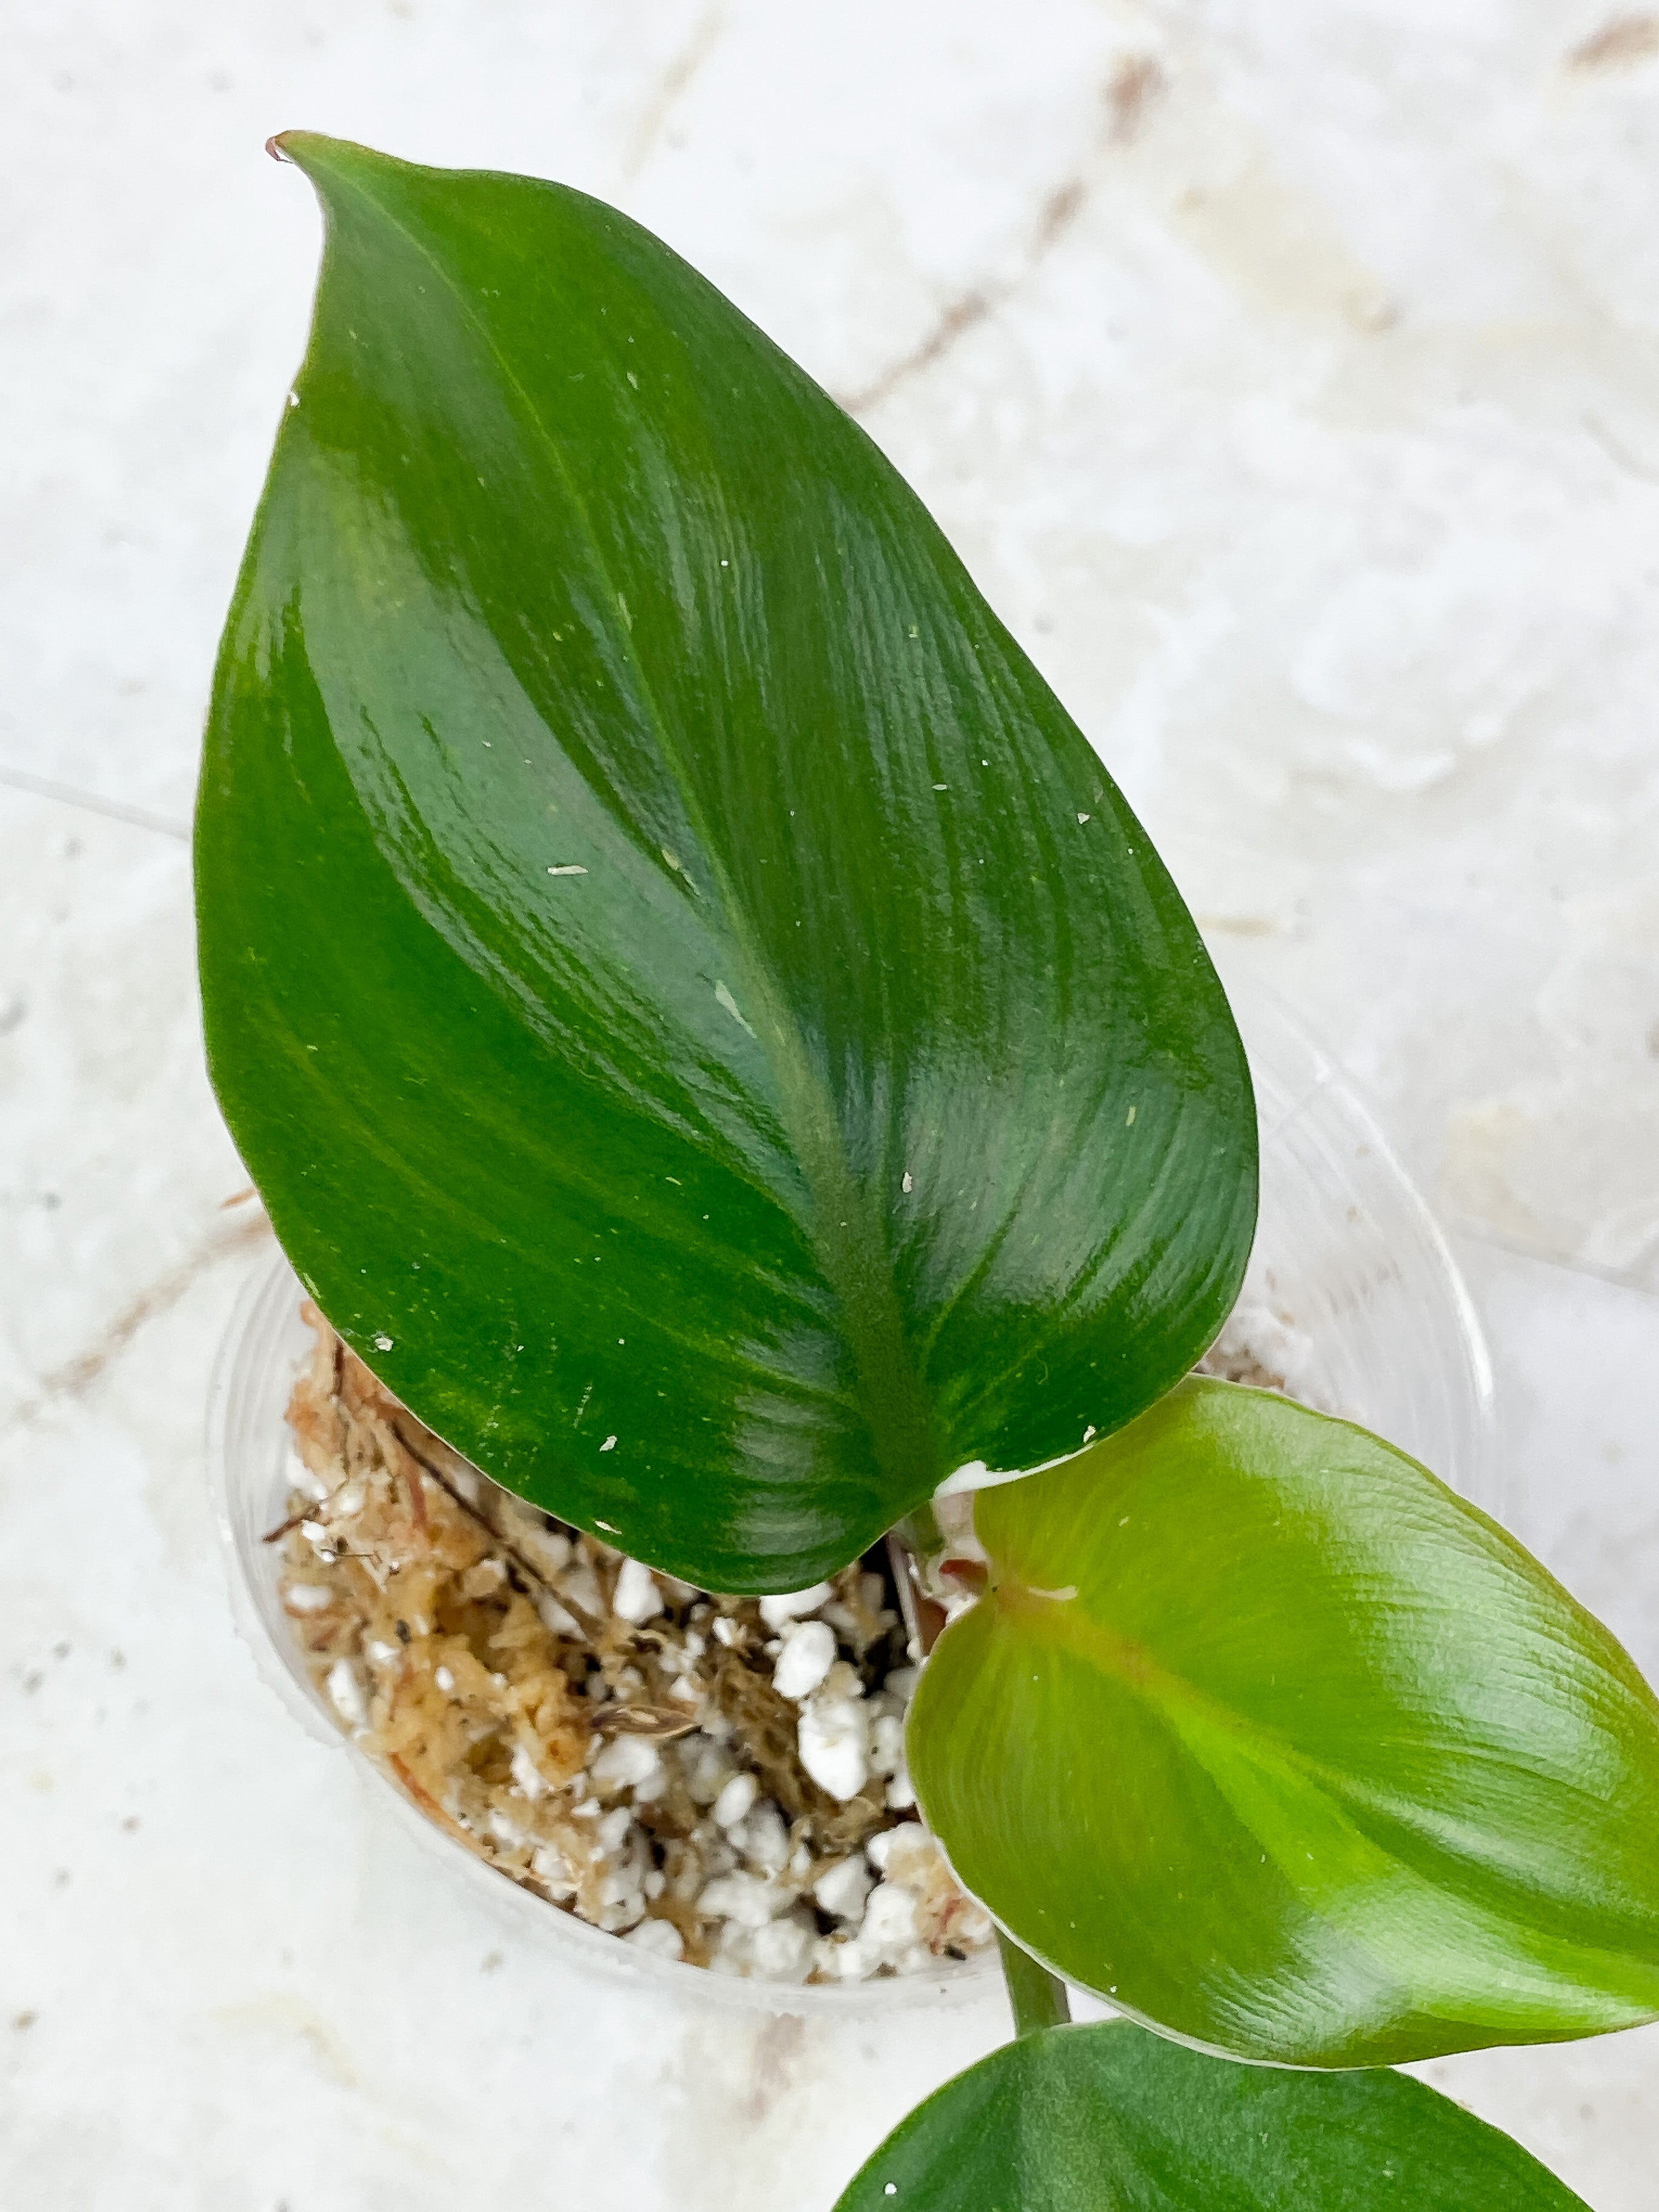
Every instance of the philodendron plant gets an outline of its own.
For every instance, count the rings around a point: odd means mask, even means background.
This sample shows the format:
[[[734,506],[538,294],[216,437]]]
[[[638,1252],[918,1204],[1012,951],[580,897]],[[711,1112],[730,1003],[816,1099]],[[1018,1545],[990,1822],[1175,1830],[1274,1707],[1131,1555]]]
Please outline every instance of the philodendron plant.
[[[908,1753],[922,1811],[960,1878],[999,1923],[1018,2038],[923,2104],[850,2185],[842,2206],[1158,2212],[1543,2212],[1579,2202],[1519,2148],[1390,2066],[1456,2050],[1595,2034],[1659,2014],[1659,1708],[1623,1650],[1504,1532],[1390,1443],[1270,1393],[1193,1376],[1237,1296],[1254,1231],[1257,1134],[1248,1070],[1228,1006],[1180,896],[1096,756],[870,439],[716,290],[634,222],[574,191],[506,174],[439,172],[301,133],[275,143],[318,186],[328,234],[310,348],[289,400],[222,650],[196,842],[209,1058],[226,1115],[293,1265],[342,1338],[413,1413],[500,1483],[654,1568],[727,1594],[793,1592],[842,1567],[900,1523],[925,1555],[939,1494],[972,1491],[984,1592],[939,1638],[912,1708]],[[1069,2026],[1061,1976],[1105,1997],[1121,2021]]]

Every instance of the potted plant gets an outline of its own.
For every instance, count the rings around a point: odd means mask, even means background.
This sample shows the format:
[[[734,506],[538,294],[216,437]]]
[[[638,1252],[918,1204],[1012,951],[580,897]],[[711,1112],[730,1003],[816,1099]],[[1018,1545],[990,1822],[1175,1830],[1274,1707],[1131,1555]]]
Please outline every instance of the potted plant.
[[[866,435],[700,276],[616,210],[534,179],[415,167],[295,133],[275,143],[319,187],[328,232],[311,346],[287,411],[221,653],[198,810],[197,860],[204,1024],[218,1096],[284,1249],[330,1328],[323,1401],[381,1424],[368,1472],[404,1481],[411,1522],[473,1469],[605,1559],[643,1605],[675,1606],[675,1645],[772,1629],[780,1668],[815,1592],[896,1532],[919,1642],[933,1641],[903,1730],[908,1784],[965,1893],[997,1923],[1018,2038],[920,2107],[848,2187],[843,2206],[1563,2207],[1577,2202],[1515,2145],[1390,2068],[1443,2051],[1602,2033],[1659,2014],[1659,1707],[1621,1650],[1505,1533],[1393,1444],[1271,1390],[1194,1375],[1243,1280],[1255,1215],[1257,1121],[1230,1007],[1174,886],[1095,756]],[[513,1695],[527,1802],[552,1785],[538,1765],[577,1707],[569,1681]],[[447,1632],[438,1601],[388,1615],[385,1667]],[[1069,2027],[1062,1978],[1102,1996],[1121,2020]],[[358,1563],[382,1596],[401,1567],[389,1554]]]

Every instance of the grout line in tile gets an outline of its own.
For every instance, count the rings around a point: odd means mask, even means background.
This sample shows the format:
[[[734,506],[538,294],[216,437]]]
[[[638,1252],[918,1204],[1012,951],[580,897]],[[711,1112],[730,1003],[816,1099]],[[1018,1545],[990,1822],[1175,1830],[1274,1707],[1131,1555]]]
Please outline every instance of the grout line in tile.
[[[187,827],[154,812],[97,794],[84,792],[0,762],[0,785],[187,842],[191,833]]]
[[[202,1273],[220,1262],[269,1238],[272,1232],[264,1210],[258,1209],[229,1223],[216,1224],[193,1249],[140,1291],[82,1352],[42,1377],[39,1395],[14,1405],[0,1425],[0,1432],[27,1425],[57,1399],[78,1397],[105,1373],[149,1322],[176,1305]]]

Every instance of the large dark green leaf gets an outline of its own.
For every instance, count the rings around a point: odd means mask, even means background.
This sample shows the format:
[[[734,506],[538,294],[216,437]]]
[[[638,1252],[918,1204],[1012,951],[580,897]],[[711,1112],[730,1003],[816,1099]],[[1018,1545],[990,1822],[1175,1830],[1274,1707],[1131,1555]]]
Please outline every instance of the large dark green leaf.
[[[655,1563],[731,1590],[798,1586],[846,1560],[964,1462],[1026,1468],[1136,1414],[1202,1350],[1234,1297],[1253,1226],[1255,1126],[1237,1037],[1188,915],[1120,794],[915,500],[864,434],[711,287],[632,222],[574,191],[510,176],[417,169],[337,142],[284,140],[325,200],[327,241],[311,346],[287,413],[222,652],[198,819],[198,908],[209,1058],[229,1124],[298,1270],[345,1339],[422,1419],[499,1479]]]
[[[1587,2212],[1587,2207],[1513,2142],[1427,2087],[1388,2071],[1327,2076],[1231,2064],[1182,2048],[1123,2023],[1051,2029],[1003,2048],[949,2082],[900,2124],[841,2197],[836,2212]]]
[[[924,1674],[910,1723],[910,1765],[926,1813],[963,1879],[1029,1951],[1152,2025],[1224,2052],[1322,2066],[1371,2064],[1486,2045],[1577,2037],[1654,2017],[1659,2002],[1659,1707],[1624,1652],[1515,1542],[1415,1463],[1364,1432],[1267,1393],[1192,1379],[1117,1437],[1051,1472],[981,1496],[975,1520],[992,1559],[989,1595],[944,1634]]]

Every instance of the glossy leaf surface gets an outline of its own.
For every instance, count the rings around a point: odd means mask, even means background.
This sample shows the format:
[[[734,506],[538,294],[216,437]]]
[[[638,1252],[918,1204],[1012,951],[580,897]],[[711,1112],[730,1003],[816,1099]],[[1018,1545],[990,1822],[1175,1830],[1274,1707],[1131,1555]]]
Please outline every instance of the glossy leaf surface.
[[[1239,2055],[1326,2067],[1385,2063],[1484,2045],[1577,2037],[1654,2017],[1659,2004],[1659,1707],[1624,1652],[1515,1542],[1415,1463],[1364,1432],[1267,1393],[1194,1378],[1117,1437],[1053,1471],[980,1497],[975,1523],[992,1559],[989,1595],[945,1632],[923,1676],[910,1721],[910,1765],[924,1808],[962,1877],[1029,1951],[1139,2018],[1198,2045]]]
[[[850,1558],[963,1462],[1029,1468],[1132,1418],[1202,1351],[1234,1297],[1254,1224],[1255,1124],[1237,1036],[1189,918],[1146,838],[1075,726],[988,608],[925,512],[862,432],[707,283],[635,223],[580,193],[520,178],[414,168],[337,142],[286,139],[325,201],[327,240],[315,317],[222,648],[198,818],[198,913],[209,1059],[226,1116],[290,1257],[337,1328],[417,1415],[498,1479],[656,1565],[732,1591],[799,1587]]]
[[[1176,2045],[1123,2023],[1051,2029],[1003,2048],[949,2082],[900,2124],[841,2197],[836,2212],[1587,2212],[1587,2207],[1511,2140],[1419,2083],[1386,2071],[1329,2076],[1232,2064]]]

